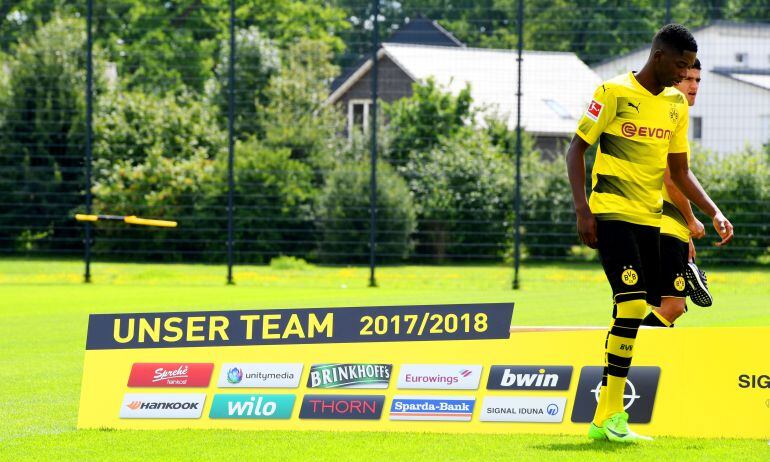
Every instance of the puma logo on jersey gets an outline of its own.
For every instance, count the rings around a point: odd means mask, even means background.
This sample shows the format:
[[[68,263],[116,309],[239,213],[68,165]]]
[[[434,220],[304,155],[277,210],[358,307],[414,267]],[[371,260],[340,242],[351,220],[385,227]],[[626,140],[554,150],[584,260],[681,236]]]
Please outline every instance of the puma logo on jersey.
[[[627,105],[630,107],[634,108],[637,112],[639,114],[640,112],[639,107],[641,103],[640,102],[635,105],[633,103],[629,102],[627,102]]]

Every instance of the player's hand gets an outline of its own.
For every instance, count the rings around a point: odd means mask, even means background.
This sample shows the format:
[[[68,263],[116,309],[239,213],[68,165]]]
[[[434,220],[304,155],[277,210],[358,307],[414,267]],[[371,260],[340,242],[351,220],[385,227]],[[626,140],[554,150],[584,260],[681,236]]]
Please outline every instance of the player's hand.
[[[689,241],[688,260],[690,262],[694,262],[696,255],[696,250],[692,239],[691,237]]]
[[[577,225],[578,233],[582,242],[587,246],[593,249],[597,248],[598,241],[597,232],[597,224],[594,216],[589,209],[584,211],[577,213]]]
[[[725,245],[730,242],[733,238],[734,234],[734,230],[733,226],[730,222],[721,212],[717,212],[717,213],[712,220],[714,228],[722,239],[720,242],[715,243],[716,246],[721,246]]]
[[[699,239],[705,236],[705,228],[702,222],[695,218],[694,217],[693,221],[688,223],[688,228],[693,238]]]

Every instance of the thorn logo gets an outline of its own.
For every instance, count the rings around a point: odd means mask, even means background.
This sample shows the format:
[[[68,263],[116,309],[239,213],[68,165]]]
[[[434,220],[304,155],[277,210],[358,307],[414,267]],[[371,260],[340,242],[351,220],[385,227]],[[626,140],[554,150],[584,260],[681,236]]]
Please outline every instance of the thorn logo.
[[[141,401],[132,401],[125,406],[129,408],[129,409],[136,410],[140,408],[142,403]]]
[[[473,372],[467,369],[463,369],[465,370],[460,371],[460,375],[464,376],[462,377],[467,377],[471,375],[472,373]]]

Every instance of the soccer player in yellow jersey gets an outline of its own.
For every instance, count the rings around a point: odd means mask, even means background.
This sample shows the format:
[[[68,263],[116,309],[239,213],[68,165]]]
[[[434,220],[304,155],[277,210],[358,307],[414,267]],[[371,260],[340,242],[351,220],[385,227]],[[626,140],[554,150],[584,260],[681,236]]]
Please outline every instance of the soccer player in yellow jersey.
[[[662,327],[673,327],[674,321],[686,311],[687,284],[691,284],[690,293],[696,304],[710,303],[711,299],[701,272],[694,266],[695,249],[692,238],[701,239],[705,234],[704,226],[693,214],[690,203],[674,185],[667,169],[664,177],[663,200],[663,211],[660,232],[661,264],[660,285],[661,305],[650,312],[643,320],[642,325]],[[694,106],[701,79],[701,63],[697,58],[692,68],[688,70],[687,77],[675,87],[685,95],[690,107]]]
[[[697,45],[689,31],[681,25],[671,24],[660,29],[655,35],[647,62],[639,72],[621,75],[605,82],[598,87],[586,112],[580,121],[567,153],[568,171],[577,218],[578,233],[583,243],[599,250],[601,262],[613,292],[613,319],[605,344],[605,365],[599,401],[589,432],[590,438],[632,443],[651,439],[629,431],[623,400],[626,378],[631,365],[637,331],[647,311],[647,304],[658,306],[660,297],[657,290],[660,267],[659,230],[662,212],[662,190],[667,163],[673,182],[684,195],[712,218],[713,224],[725,244],[732,239],[732,226],[688,170],[687,153],[688,103],[683,94],[671,86],[683,80],[696,59]],[[599,145],[592,173],[592,191],[589,203],[586,199],[584,154],[587,148],[598,141]]]

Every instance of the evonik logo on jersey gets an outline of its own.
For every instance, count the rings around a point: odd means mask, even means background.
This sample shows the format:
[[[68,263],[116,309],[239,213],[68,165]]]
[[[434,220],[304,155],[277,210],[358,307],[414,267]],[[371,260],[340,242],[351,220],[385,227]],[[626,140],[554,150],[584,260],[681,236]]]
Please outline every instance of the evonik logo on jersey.
[[[152,393],[126,393],[124,397],[119,414],[120,418],[149,418],[194,419],[201,416],[205,400],[205,393],[156,394]]]
[[[572,366],[528,366],[506,365],[493,365],[490,371],[487,384],[487,389],[504,390],[568,390],[570,384],[572,373]]]
[[[213,369],[213,363],[134,363],[131,370],[128,381],[128,387],[208,387]]]
[[[390,410],[390,420],[425,420],[458,421],[470,421],[473,413],[476,397],[469,396],[394,396],[392,402]]]
[[[482,365],[450,365],[428,364],[404,364],[400,368],[397,388],[404,389],[444,389],[473,390],[478,389],[482,370]]]

